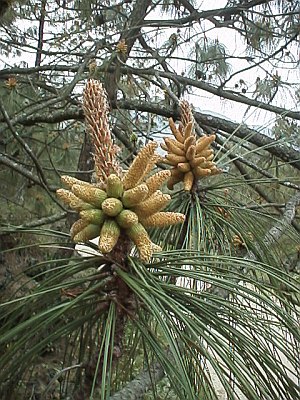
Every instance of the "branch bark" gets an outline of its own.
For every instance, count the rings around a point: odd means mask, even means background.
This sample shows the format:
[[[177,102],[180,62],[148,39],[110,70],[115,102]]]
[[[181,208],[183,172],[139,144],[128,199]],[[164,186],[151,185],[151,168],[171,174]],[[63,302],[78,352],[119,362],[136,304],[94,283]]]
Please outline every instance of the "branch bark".
[[[41,62],[42,51],[43,47],[44,39],[44,27],[45,23],[46,7],[46,0],[42,0],[41,5],[41,13],[39,22],[39,26],[38,43],[36,57],[35,66],[40,66]]]
[[[141,69],[124,66],[121,70],[124,74],[129,72],[141,76],[155,76],[156,74],[163,78],[170,79],[176,83],[178,82],[186,86],[195,87],[223,98],[258,108],[278,114],[282,116],[300,120],[300,112],[296,111],[292,111],[255,100],[234,92],[228,91],[201,81],[192,79],[179,75],[169,72],[162,71],[151,69]]]
[[[215,95],[219,97],[254,107],[268,111],[282,116],[300,120],[300,111],[293,111],[280,107],[279,107],[249,98],[238,93],[226,90],[220,88],[201,81],[188,78],[171,72],[156,70],[152,68],[148,69],[140,69],[122,65],[119,71],[123,74],[135,74],[141,77],[146,76],[153,76],[157,75],[162,78],[166,78],[172,81],[177,85],[179,83],[185,86],[195,87]],[[47,66],[42,66],[38,68],[27,68],[29,69],[17,68],[7,69],[0,71],[0,76],[4,79],[13,74],[24,74],[28,75],[36,72],[43,71],[45,72],[50,70],[57,71],[63,71],[76,72],[80,66],[55,66],[51,67]],[[106,72],[113,73],[117,67],[112,65],[109,68],[106,65],[97,67],[98,72]]]
[[[165,375],[164,371],[162,367],[159,363],[156,363],[151,366],[143,371],[134,379],[125,385],[121,390],[110,397],[109,400],[135,400],[142,399],[145,393],[150,389],[152,385],[160,381]]]
[[[245,140],[259,147],[267,147],[267,151],[284,161],[289,163],[294,167],[300,170],[300,156],[299,152],[285,145],[276,143],[274,140],[244,125],[229,121],[225,119],[195,111],[194,114],[196,121],[201,125],[207,125],[217,130],[219,129]],[[131,110],[136,110],[153,113],[159,115],[167,117],[179,118],[179,109],[174,110],[169,107],[162,106],[157,104],[125,100],[125,101],[118,101],[118,107]]]
[[[187,17],[180,18],[176,20],[151,20],[145,21],[147,26],[157,27],[172,26],[181,26],[188,23],[202,19],[208,19],[211,17],[225,17],[229,15],[235,15],[239,14],[244,11],[246,11],[258,5],[267,4],[270,0],[253,0],[246,3],[241,3],[236,6],[200,11],[195,10]],[[192,11],[190,6],[188,11]]]
[[[45,189],[45,187],[42,183],[38,176],[35,175],[27,169],[25,168],[21,165],[7,157],[4,153],[0,153],[0,164],[1,164],[5,165],[18,173],[22,175],[26,178]],[[52,186],[48,186],[47,189],[52,192],[55,192],[57,188]]]
[[[196,121],[201,125],[206,125],[217,130],[221,130],[247,141],[259,147],[264,146],[267,151],[299,170],[300,170],[300,153],[291,147],[275,141],[267,136],[260,133],[255,130],[243,125],[218,117],[196,111],[194,113]],[[54,112],[47,114],[38,114],[27,116],[22,115],[15,119],[15,123],[19,123],[25,126],[31,126],[40,122],[52,123],[65,121],[70,119],[83,120],[83,112],[79,109],[70,107],[67,111],[63,110]],[[121,100],[111,105],[115,108],[130,110],[137,110],[143,112],[147,112],[170,118],[178,119],[180,115],[179,109],[174,110],[173,108],[158,104],[148,102],[125,100]]]

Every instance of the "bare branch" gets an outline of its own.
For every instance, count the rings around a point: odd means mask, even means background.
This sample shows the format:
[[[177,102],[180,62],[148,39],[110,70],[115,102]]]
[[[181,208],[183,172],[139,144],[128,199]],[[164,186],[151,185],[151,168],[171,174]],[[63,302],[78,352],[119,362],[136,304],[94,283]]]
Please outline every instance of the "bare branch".
[[[6,165],[8,167],[22,175],[26,178],[45,189],[45,186],[44,186],[39,178],[27,169],[22,166],[23,165],[16,163],[18,162],[13,161],[4,154],[0,152],[0,164]],[[58,187],[48,186],[48,190],[52,192],[55,192],[57,188]]]
[[[279,143],[265,135],[264,135],[253,129],[249,128],[245,125],[235,123],[222,118],[194,111],[195,120],[201,125],[207,125],[217,130],[219,129],[234,135],[251,143],[259,147],[267,147],[266,150],[275,156],[288,163],[296,169],[300,170],[300,156],[299,152],[286,145]],[[64,121],[71,119],[83,120],[83,112],[77,108],[69,108],[68,110],[52,112],[47,115],[43,114],[37,114],[29,116],[19,116],[15,121],[25,126],[31,126],[40,122],[52,123]],[[164,106],[148,102],[125,100],[120,100],[116,104],[112,104],[114,107],[129,110],[138,110],[142,112],[147,112],[163,116],[168,118],[172,116],[175,120],[180,117],[179,109],[175,110],[169,107]]]
[[[145,393],[150,389],[152,385],[160,381],[165,376],[165,372],[160,363],[155,363],[148,368],[143,371],[134,379],[125,385],[121,390],[110,397],[109,400],[135,400],[142,399]]]

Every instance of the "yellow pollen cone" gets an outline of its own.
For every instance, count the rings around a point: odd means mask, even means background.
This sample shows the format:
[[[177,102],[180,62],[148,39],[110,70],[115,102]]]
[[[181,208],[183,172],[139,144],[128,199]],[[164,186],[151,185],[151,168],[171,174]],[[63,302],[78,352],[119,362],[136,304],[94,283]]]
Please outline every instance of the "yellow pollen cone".
[[[173,119],[171,118],[169,118],[169,125],[172,132],[177,141],[180,141],[178,142],[182,143],[184,142],[184,138],[182,134],[177,128],[175,124]]]
[[[123,195],[123,185],[121,180],[120,177],[114,174],[112,174],[108,176],[106,184],[106,192],[108,197],[119,198]]]
[[[197,140],[196,149],[196,153],[198,154],[205,149],[215,140],[216,136],[215,135],[212,135],[208,136],[202,137]]]
[[[207,161],[201,164],[200,165],[201,168],[204,169],[213,169],[211,168],[215,166],[214,162],[210,161]]]
[[[186,140],[187,138],[191,137],[192,134],[194,129],[194,123],[195,122],[191,121],[185,126],[184,133],[184,139]]]
[[[172,170],[171,168],[171,176],[167,183],[167,187],[171,190],[172,190],[174,185],[182,181],[184,177],[184,173],[182,172],[177,168],[173,168]]]
[[[184,147],[185,151],[187,151],[189,147],[196,144],[196,140],[194,136],[191,136],[187,138],[184,143]]]
[[[99,250],[103,253],[108,253],[112,251],[117,242],[120,235],[120,228],[115,220],[111,219],[107,219],[104,223],[101,229],[100,234],[98,245]]]
[[[92,206],[94,205],[88,204],[90,203],[85,202],[76,196],[75,194],[68,190],[62,189],[58,189],[56,192],[57,196],[65,203],[75,210],[78,211],[95,208]]]
[[[148,216],[149,216],[161,210],[166,207],[166,205],[170,202],[171,198],[171,196],[167,194],[164,194],[159,190],[154,193],[148,198],[140,204],[133,209],[133,211],[137,213],[137,214],[141,220]]]
[[[180,122],[179,120],[178,125],[178,130],[181,134],[183,138],[183,143],[184,141],[184,132],[185,128],[181,120]]]
[[[121,201],[119,199],[113,198],[108,198],[103,202],[101,207],[103,212],[108,216],[113,217],[117,216],[122,210],[123,209],[123,205]]]
[[[105,217],[105,215],[103,211],[99,209],[92,209],[90,210],[84,210],[80,212],[80,216],[82,219],[83,220],[93,224],[102,225],[104,221]]]
[[[70,176],[64,175],[65,176],[61,176],[61,180],[63,184],[65,184],[70,190],[74,184],[76,184],[88,186],[94,186],[91,183],[83,181],[80,180]]]
[[[143,179],[145,177],[151,172],[155,165],[156,164],[160,161],[161,161],[161,156],[154,154],[151,158],[149,162],[148,163],[143,175]],[[140,179],[138,183],[138,184],[142,183],[142,179]]]
[[[211,156],[206,157],[206,161],[210,161],[213,160],[214,156],[214,154],[209,155]]]
[[[176,141],[169,138],[165,138],[164,140],[169,152],[170,152],[177,155],[182,156],[185,154],[183,146],[182,147],[182,148],[177,145],[177,143],[180,144],[180,143]]]
[[[152,244],[148,244],[141,246],[137,246],[137,248],[139,252],[140,259],[144,262],[149,262],[153,252]]]
[[[126,230],[126,232],[127,236],[131,239],[136,246],[139,252],[141,260],[148,262],[152,254],[152,243],[147,232],[141,223],[137,223],[130,228]]]
[[[88,226],[89,222],[85,220],[81,219],[75,221],[71,227],[70,229],[70,233],[71,239],[73,239],[75,235],[76,235],[86,227]]]
[[[99,235],[100,230],[99,225],[91,224],[89,224],[79,232],[73,237],[73,241],[76,243],[81,242],[86,242],[95,238]]]
[[[148,233],[144,227],[141,223],[137,223],[125,231],[130,238],[135,244],[137,246],[141,246],[146,244],[149,243],[151,244],[151,241],[149,237]]]
[[[130,189],[136,186],[137,183],[144,177],[146,168],[149,161],[154,154],[155,150],[157,147],[157,143],[153,141],[149,143],[143,148],[142,148],[132,163],[127,172],[126,172],[122,181],[123,182],[124,190]]]
[[[211,170],[209,169],[204,169],[198,166],[193,169],[193,171],[197,178],[198,177],[203,177],[207,176],[211,174]]]
[[[158,212],[148,217],[143,220],[143,225],[146,227],[164,227],[166,226],[184,222],[185,218],[185,215],[180,213],[168,212]]]
[[[177,166],[178,170],[184,173],[190,171],[191,169],[191,167],[189,163],[187,162],[183,163],[179,163]]]
[[[143,183],[131,189],[126,190],[123,195],[122,200],[124,207],[132,207],[138,204],[144,200],[147,197],[148,193],[148,189],[147,184]]]
[[[162,185],[171,175],[171,171],[169,170],[163,170],[154,174],[148,178],[145,182],[148,188],[148,197],[152,195],[155,191],[159,189]]]
[[[152,250],[154,253],[157,252],[163,251],[162,250],[161,246],[158,245],[152,242],[151,245],[152,246]]]
[[[196,157],[190,160],[190,165],[193,167],[199,166],[200,165],[206,161],[205,157]]]
[[[205,157],[206,159],[212,155],[213,155],[214,152],[213,149],[207,149],[199,152],[197,152],[196,156],[199,157]]]
[[[173,138],[166,138],[165,140],[167,139],[168,142],[173,144],[177,146],[180,149],[184,150],[184,143],[182,143],[177,140]]]
[[[124,210],[116,217],[116,221],[121,228],[125,228],[125,229],[129,228],[137,223],[138,223],[138,217],[136,213],[130,210]]]
[[[103,202],[107,197],[107,195],[105,191],[96,187],[91,186],[91,187],[79,185],[76,184],[72,186],[72,192],[78,197],[84,201],[93,205],[99,208]]]
[[[195,145],[191,145],[187,150],[186,152],[186,156],[187,160],[190,160],[194,158],[196,153],[196,147]]]
[[[190,191],[192,188],[194,181],[194,175],[192,171],[188,171],[190,172],[185,173],[184,180],[184,190],[186,191]]]
[[[174,165],[178,165],[176,164],[186,162],[186,157],[184,156],[179,156],[171,153],[170,155],[170,153],[166,155],[166,159]]]

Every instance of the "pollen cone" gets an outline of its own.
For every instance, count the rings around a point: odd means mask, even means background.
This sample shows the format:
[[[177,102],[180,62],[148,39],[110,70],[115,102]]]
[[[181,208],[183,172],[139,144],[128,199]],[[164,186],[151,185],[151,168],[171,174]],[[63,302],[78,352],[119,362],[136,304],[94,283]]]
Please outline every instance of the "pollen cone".
[[[168,212],[158,212],[146,218],[141,221],[144,226],[147,227],[164,227],[166,226],[184,222],[185,218],[185,215],[180,213]]]
[[[143,179],[149,161],[152,157],[157,147],[157,142],[152,141],[141,150],[140,151],[127,171],[124,176],[123,181],[123,185],[125,190],[135,187],[138,182]]]
[[[99,250],[103,253],[108,253],[112,251],[117,242],[120,235],[120,229],[117,223],[114,219],[109,219],[104,221],[104,223],[101,229],[98,245]]]
[[[143,218],[145,218],[161,210],[166,207],[166,205],[170,202],[171,198],[171,196],[167,194],[163,194],[160,190],[158,190],[155,192],[148,198],[140,204],[134,208],[134,212],[139,216]]]
[[[107,195],[105,191],[96,187],[91,186],[91,187],[80,185],[76,184],[72,186],[72,191],[74,194],[85,202],[89,203],[96,207],[101,207],[101,206],[103,202],[107,197]]]
[[[152,243],[147,232],[143,226],[142,224],[138,223],[126,230],[126,232],[129,238],[133,241],[137,248],[139,252],[141,260],[147,262],[149,261],[152,254]]]
[[[82,219],[78,219],[80,220],[75,221],[70,230],[70,234],[72,241],[75,235],[76,235],[86,227],[88,226],[89,222]]]
[[[126,190],[123,195],[122,200],[124,207],[129,208],[134,206],[138,204],[144,200],[148,195],[149,190],[148,189],[147,184],[143,183],[131,189]]]
[[[74,184],[82,185],[87,186],[94,186],[90,183],[85,181],[82,181],[73,177],[65,175],[60,177],[62,178],[61,179],[62,183],[70,189],[71,189]]]
[[[169,170],[162,170],[149,177],[145,182],[148,188],[148,197],[152,195],[155,191],[159,189],[162,185],[171,175],[171,171]]]
[[[76,243],[81,242],[86,242],[97,237],[99,234],[99,225],[93,224],[89,224],[85,227],[73,237],[73,241]]]
[[[197,140],[195,129],[195,123],[192,111],[188,102],[180,101],[181,113],[181,121],[177,127],[172,118],[169,119],[169,125],[175,139],[165,138],[165,143],[161,145],[162,149],[166,150],[167,153],[163,161],[174,168],[171,169],[171,175],[166,184],[171,191],[176,183],[183,182],[184,191],[192,191],[198,179],[211,175],[216,175],[222,171],[216,167],[213,161],[214,156],[213,149],[209,148],[212,143],[216,139],[216,135],[204,136]]]
[[[68,190],[62,189],[58,189],[56,192],[57,196],[66,204],[70,206],[73,209],[77,211],[85,210],[94,208],[92,207],[94,206],[90,204],[77,197],[75,194]]]
[[[96,224],[101,226],[103,223],[105,219],[105,215],[103,211],[99,209],[92,209],[88,210],[84,210],[80,212],[80,216],[82,219],[83,220],[89,223]]]

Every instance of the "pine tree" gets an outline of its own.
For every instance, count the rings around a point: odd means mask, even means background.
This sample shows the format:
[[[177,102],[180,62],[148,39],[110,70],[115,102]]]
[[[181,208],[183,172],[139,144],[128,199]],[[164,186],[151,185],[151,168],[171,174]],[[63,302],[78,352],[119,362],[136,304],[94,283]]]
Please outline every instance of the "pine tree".
[[[0,341],[0,397],[6,399],[187,399],[294,399],[300,397],[297,382],[299,350],[299,171],[298,113],[299,88],[294,81],[298,32],[298,2],[260,1],[229,1],[225,8],[211,9],[209,2],[165,1],[159,4],[145,0],[120,2],[76,1],[10,2],[1,15],[2,57],[7,62],[0,71],[0,177],[1,197],[0,262],[1,308]],[[204,111],[209,96],[240,106],[235,121]],[[225,39],[225,32],[229,32],[243,50],[237,53]],[[254,118],[265,117],[265,127],[246,123]],[[84,244],[84,254],[74,251],[75,243]]]

